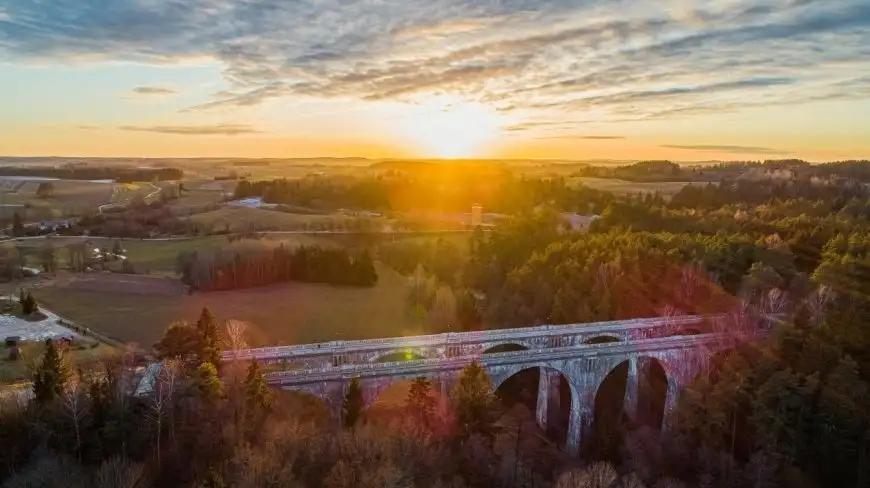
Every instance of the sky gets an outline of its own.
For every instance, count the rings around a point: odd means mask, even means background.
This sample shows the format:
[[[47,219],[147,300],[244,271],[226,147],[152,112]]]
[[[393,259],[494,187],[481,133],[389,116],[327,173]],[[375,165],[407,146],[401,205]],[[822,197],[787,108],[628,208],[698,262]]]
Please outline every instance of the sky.
[[[372,157],[732,160],[799,158],[816,161],[870,158],[870,0],[27,0],[0,0],[0,156],[260,157]]]

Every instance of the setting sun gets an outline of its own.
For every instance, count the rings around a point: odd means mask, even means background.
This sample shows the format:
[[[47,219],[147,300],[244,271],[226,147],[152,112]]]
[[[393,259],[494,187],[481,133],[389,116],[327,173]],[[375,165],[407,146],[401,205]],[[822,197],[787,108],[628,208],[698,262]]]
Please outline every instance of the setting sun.
[[[401,120],[401,135],[415,146],[415,150],[434,157],[449,158],[460,158],[480,156],[483,146],[493,142],[499,137],[502,123],[495,111],[484,105],[476,102],[468,102],[452,97],[433,97],[413,107],[413,111]]]

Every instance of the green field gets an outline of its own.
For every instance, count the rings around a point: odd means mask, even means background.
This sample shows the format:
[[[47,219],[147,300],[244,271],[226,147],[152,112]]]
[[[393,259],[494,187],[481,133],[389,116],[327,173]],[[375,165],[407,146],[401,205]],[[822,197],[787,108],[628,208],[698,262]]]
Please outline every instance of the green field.
[[[317,230],[330,228],[336,226],[345,229],[362,219],[338,214],[296,214],[273,210],[226,206],[220,209],[191,216],[190,221],[212,227],[216,230],[223,230],[228,228],[231,232],[240,232],[262,230],[297,230],[312,229]],[[374,218],[369,220],[382,220]]]
[[[8,358],[8,349],[4,346],[0,347],[0,384],[6,385],[30,381],[33,370],[44,352],[44,345],[40,343],[26,343],[21,346],[21,355],[18,360],[13,361]],[[65,352],[64,356],[70,367],[74,368],[113,354],[117,354],[118,350],[100,342],[96,347],[91,347],[87,344],[83,344],[79,347],[73,346],[73,348]]]
[[[328,240],[300,234],[272,236],[257,240],[247,239],[230,243],[226,236],[211,236],[199,238],[180,238],[173,240],[110,239],[100,238],[90,238],[91,245],[98,248],[107,247],[111,249],[115,240],[120,241],[130,262],[134,265],[137,273],[173,276],[175,274],[177,257],[180,252],[189,251],[209,252],[219,249],[234,249],[243,250],[253,247],[288,245],[334,245]],[[89,240],[78,237],[51,237],[50,241],[54,247],[58,266],[62,269],[68,267],[69,255],[66,246]],[[14,245],[28,253],[27,265],[40,268],[40,259],[35,252],[46,243],[47,239],[29,239],[14,242]],[[106,265],[113,270],[119,262],[111,262]]]
[[[378,264],[379,283],[373,288],[347,288],[316,284],[293,283],[233,291],[198,293],[191,296],[178,296],[96,292],[57,287],[45,287],[33,292],[39,302],[54,312],[123,341],[151,347],[160,337],[168,324],[179,320],[195,321],[202,307],[207,306],[219,320],[236,319],[249,323],[249,341],[254,345],[303,343],[343,339],[359,339],[425,333],[425,323],[405,314],[406,280],[389,268]]]
[[[706,182],[635,182],[616,179],[581,177],[575,177],[570,179],[570,183],[581,183],[591,188],[611,192],[617,194],[640,193],[652,193],[659,192],[663,197],[668,198],[674,195],[687,185],[706,185]]]

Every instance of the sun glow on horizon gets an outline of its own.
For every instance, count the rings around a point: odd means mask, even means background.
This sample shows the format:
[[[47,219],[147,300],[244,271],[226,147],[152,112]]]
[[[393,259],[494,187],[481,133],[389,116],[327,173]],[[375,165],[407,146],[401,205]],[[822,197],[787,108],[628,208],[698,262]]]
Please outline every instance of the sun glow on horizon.
[[[412,144],[415,150],[426,156],[450,159],[480,156],[481,150],[488,144],[495,142],[500,136],[503,122],[494,110],[478,102],[469,102],[457,97],[440,96],[427,99],[414,107],[411,113],[401,119],[399,130],[402,137]]]

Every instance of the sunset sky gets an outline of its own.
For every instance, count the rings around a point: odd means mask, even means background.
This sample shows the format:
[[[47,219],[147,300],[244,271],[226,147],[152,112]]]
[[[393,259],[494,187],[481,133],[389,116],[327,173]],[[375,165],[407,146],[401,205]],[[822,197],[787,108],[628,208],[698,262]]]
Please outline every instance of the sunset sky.
[[[870,157],[870,1],[866,0],[549,0],[0,0],[0,155],[312,157],[319,156],[671,159],[676,160],[799,158],[827,160]]]

